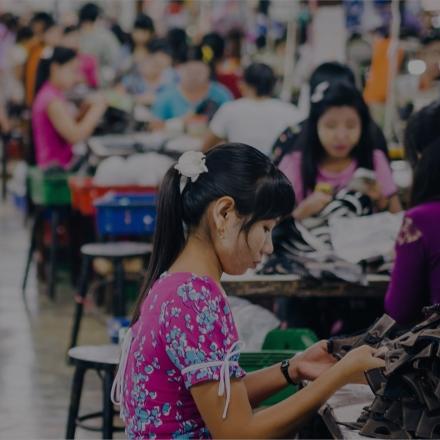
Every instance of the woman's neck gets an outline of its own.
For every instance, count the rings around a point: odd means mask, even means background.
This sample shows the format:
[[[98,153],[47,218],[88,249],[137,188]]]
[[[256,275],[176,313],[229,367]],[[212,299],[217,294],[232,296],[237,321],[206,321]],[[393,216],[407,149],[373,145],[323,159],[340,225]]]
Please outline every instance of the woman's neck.
[[[263,100],[270,99],[270,96],[266,95],[257,95],[256,91],[250,88],[246,88],[243,94],[244,97],[249,99],[261,101]]]
[[[151,77],[144,77],[144,81],[149,85],[154,87],[160,85],[162,77],[162,75],[157,75],[159,76]]]
[[[330,156],[326,156],[325,158],[321,160],[320,165],[321,168],[327,171],[334,172],[340,172],[344,170],[349,166],[350,166],[353,161],[353,160],[350,156],[342,158],[335,158]]]
[[[189,238],[182,252],[170,268],[168,272],[190,272],[200,276],[208,276],[219,283],[222,273],[221,264],[212,246],[204,238],[197,234],[192,234]]]
[[[64,91],[63,87],[60,84],[55,78],[49,78],[48,83],[57,89],[61,91]]]
[[[196,89],[189,89],[185,88],[182,86],[179,87],[182,94],[185,98],[186,99],[191,102],[197,102],[203,99],[208,93],[210,84],[209,85],[209,81],[207,84],[200,87],[200,86]]]

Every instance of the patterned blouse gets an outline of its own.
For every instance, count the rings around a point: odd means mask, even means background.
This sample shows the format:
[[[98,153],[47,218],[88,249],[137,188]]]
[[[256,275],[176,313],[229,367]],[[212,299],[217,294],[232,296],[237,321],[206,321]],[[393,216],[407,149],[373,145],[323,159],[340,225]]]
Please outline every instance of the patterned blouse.
[[[231,378],[241,378],[246,374],[238,365],[240,343],[226,295],[213,280],[207,277],[200,277],[190,273],[165,273],[155,282],[143,304],[139,320],[135,323],[124,340],[123,354],[115,384],[116,398],[121,404],[121,415],[125,422],[127,435],[130,439],[153,438],[211,438],[210,434],[203,421],[190,392],[191,385],[209,381],[219,381],[219,389],[225,396],[224,418],[227,414]]]

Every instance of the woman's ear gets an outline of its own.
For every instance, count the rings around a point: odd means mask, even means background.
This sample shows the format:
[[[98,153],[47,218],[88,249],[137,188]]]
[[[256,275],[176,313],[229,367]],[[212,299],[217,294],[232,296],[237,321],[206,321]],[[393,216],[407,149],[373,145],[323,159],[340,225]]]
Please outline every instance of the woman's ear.
[[[228,196],[224,196],[215,201],[212,210],[212,214],[214,222],[216,228],[220,233],[224,233],[224,230],[227,224],[230,219],[232,214],[235,214],[235,203],[234,199]]]

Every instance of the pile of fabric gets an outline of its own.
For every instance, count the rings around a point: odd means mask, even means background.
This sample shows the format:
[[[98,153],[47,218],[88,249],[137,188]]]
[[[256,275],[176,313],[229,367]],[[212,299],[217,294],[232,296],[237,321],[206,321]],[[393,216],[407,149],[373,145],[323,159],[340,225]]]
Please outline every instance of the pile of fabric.
[[[370,198],[359,191],[348,189],[339,190],[333,199],[320,213],[296,223],[293,218],[283,221],[275,230],[273,236],[274,252],[260,272],[264,274],[291,274],[320,279],[337,279],[362,285],[366,285],[365,269],[375,271],[388,270],[393,249],[402,221],[403,213],[393,214],[388,212],[374,213]]]
[[[364,273],[359,265],[346,261],[336,255],[331,242],[330,229],[330,221],[339,218],[357,217],[372,214],[372,206],[369,198],[356,191],[342,190],[336,194],[333,200],[317,215],[305,220],[301,224],[290,219],[283,222],[276,229],[273,236],[274,252],[260,272],[264,274],[296,274],[301,276],[322,279],[339,279],[353,283],[366,284]]]
[[[346,338],[334,338],[329,341],[328,351],[338,358],[342,357],[353,348],[365,344],[377,347],[386,364],[384,369],[371,370],[365,374],[375,397],[373,403],[364,410],[357,422],[351,426],[360,430],[361,434],[372,437],[397,439],[408,438],[440,438],[440,304],[424,309],[426,320],[407,331],[398,330],[395,322],[386,314],[365,333]]]
[[[174,162],[170,157],[158,153],[150,152],[152,153],[136,154],[131,156],[127,159],[117,156],[113,156],[103,160],[99,165],[93,180],[94,185],[99,186],[124,186],[128,185],[149,186],[159,186],[165,174]]]

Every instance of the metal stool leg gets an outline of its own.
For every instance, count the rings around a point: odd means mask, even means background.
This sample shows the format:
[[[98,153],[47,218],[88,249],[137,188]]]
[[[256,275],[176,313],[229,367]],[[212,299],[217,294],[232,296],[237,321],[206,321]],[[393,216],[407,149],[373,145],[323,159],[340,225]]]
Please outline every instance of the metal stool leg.
[[[71,338],[69,349],[76,346],[81,321],[83,313],[84,301],[87,293],[91,259],[87,256],[84,255],[83,257],[81,273],[80,278],[78,295],[75,296],[76,305],[73,325],[72,329]]]
[[[35,213],[34,219],[31,230],[30,243],[26,263],[24,275],[22,283],[22,293],[24,297],[26,288],[29,272],[32,261],[33,256],[36,246],[36,237],[37,231],[40,221],[42,215],[42,211],[38,210]]]
[[[0,141],[1,141],[3,153],[2,156],[2,164],[1,168],[2,176],[2,200],[4,201],[6,200],[7,190],[7,172],[8,150],[8,145],[7,136],[3,135],[5,136],[2,136]]]
[[[56,273],[57,265],[56,256],[58,244],[58,238],[57,229],[59,225],[60,218],[60,214],[58,210],[53,208],[51,211],[51,236],[50,257],[49,266],[48,289],[48,295],[51,300],[54,300],[55,294]]]
[[[125,316],[126,312],[124,293],[124,276],[123,259],[119,258],[114,259],[115,271],[114,299],[113,304],[113,312],[114,316]]]
[[[86,371],[83,367],[77,366],[73,378],[71,392],[69,410],[66,431],[65,439],[74,439],[76,427],[76,420],[78,416],[80,400],[81,396],[84,379],[85,371]]]
[[[106,368],[104,375],[103,382],[103,424],[102,439],[112,439],[113,431],[113,421],[114,411],[113,404],[111,401],[111,391],[114,375],[112,371]]]

